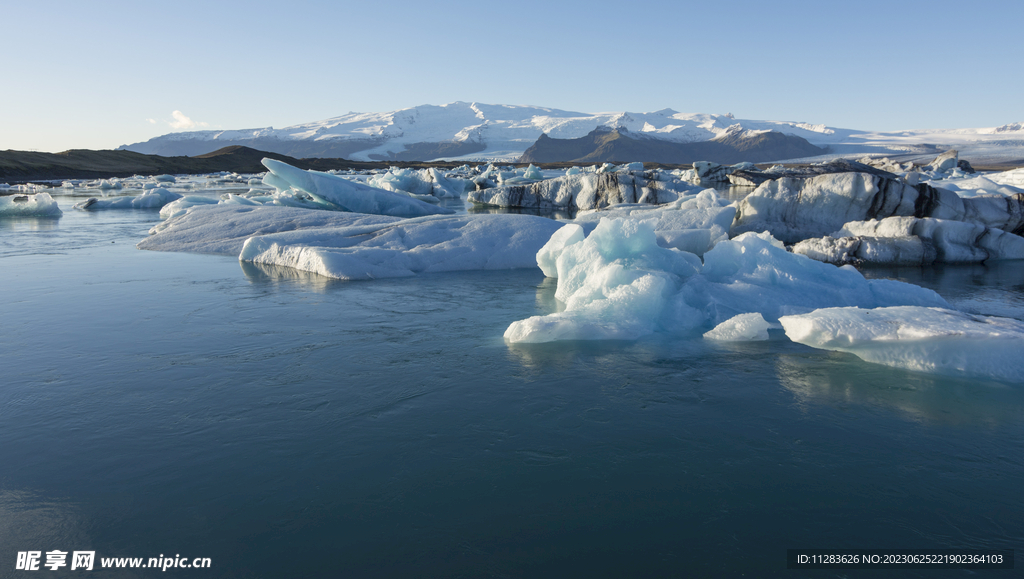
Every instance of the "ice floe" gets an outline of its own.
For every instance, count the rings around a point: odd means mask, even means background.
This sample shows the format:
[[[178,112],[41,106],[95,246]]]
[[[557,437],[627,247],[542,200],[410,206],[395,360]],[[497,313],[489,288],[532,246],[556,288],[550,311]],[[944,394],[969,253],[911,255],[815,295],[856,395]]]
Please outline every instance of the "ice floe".
[[[471,181],[455,177],[445,177],[437,168],[429,168],[421,170],[392,168],[385,173],[373,176],[367,181],[367,185],[390,191],[409,194],[415,198],[429,202],[437,203],[436,198],[460,198],[468,188],[475,187]]]
[[[269,170],[263,182],[283,193],[293,190],[297,190],[308,195],[319,202],[341,210],[357,213],[386,215],[402,217],[414,217],[439,214],[452,214],[452,210],[418,200],[406,195],[373,187],[326,173],[302,170],[272,159],[263,159],[263,163]]]
[[[0,217],[58,217],[62,215],[57,203],[48,193],[42,192],[29,195],[10,195],[0,196]]]
[[[780,322],[791,340],[816,348],[852,353],[865,361],[917,371],[984,377],[1021,383],[1024,376],[1024,322],[1012,319],[973,315],[942,308],[916,307],[896,307],[865,309],[845,307],[822,309],[807,314],[781,317]]]

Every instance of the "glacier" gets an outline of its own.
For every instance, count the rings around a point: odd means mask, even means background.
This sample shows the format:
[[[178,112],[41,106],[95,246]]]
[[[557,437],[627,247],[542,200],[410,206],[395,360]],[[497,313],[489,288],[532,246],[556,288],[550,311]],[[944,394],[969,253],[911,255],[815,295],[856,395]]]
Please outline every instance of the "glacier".
[[[910,370],[977,377],[1019,382],[1024,373],[1024,323],[1018,320],[968,314],[944,308],[924,307],[894,307],[870,309],[844,307],[821,309],[807,314],[781,317],[780,322],[790,340],[816,348],[852,353],[865,361]]]

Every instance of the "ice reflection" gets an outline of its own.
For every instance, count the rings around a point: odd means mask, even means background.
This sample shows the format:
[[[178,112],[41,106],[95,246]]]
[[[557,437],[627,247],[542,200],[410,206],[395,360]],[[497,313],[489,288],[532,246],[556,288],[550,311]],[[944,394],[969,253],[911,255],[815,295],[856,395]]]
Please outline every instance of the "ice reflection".
[[[780,384],[796,397],[798,405],[813,413],[816,406],[828,406],[843,409],[853,406],[879,407],[897,411],[911,420],[945,425],[990,427],[1024,422],[1024,392],[999,382],[977,379],[966,379],[899,370],[863,362],[848,354],[831,352],[807,354],[780,354],[775,357],[775,370]]]
[[[305,289],[319,293],[324,293],[333,287],[347,282],[327,277],[315,273],[288,267],[239,261],[243,273],[249,282],[255,284],[264,284],[268,283],[275,284],[284,282],[297,284]]]
[[[59,225],[60,216],[5,217],[0,215],[0,230],[15,231],[47,231],[57,229]]]
[[[903,281],[935,290],[955,307],[968,313],[1009,317],[1024,320],[1024,261],[1013,260],[969,265],[940,265],[929,267],[903,268],[865,268],[862,273],[869,279],[888,278]]]

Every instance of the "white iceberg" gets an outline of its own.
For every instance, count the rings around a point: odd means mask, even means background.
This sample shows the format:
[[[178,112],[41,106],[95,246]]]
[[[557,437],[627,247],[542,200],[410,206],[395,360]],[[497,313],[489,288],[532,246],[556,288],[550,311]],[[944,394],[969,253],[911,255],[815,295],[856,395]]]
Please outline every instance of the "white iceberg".
[[[281,233],[254,236],[246,240],[239,256],[240,260],[259,264],[286,266],[338,279],[355,280],[412,276],[420,273],[473,270],[517,269],[535,267],[535,255],[561,225],[553,220],[530,215],[483,214],[455,216],[429,216],[375,224],[309,228]]]
[[[558,280],[555,297],[565,303],[565,311],[513,322],[503,336],[510,342],[531,343],[573,339],[634,339],[655,331],[664,317],[664,312],[683,280],[697,273],[701,266],[699,258],[692,254],[658,246],[655,234],[650,224],[638,220],[602,219],[592,233],[584,239],[579,225],[571,224],[560,230],[538,254],[538,261],[547,272],[553,260]]]
[[[785,177],[765,182],[738,204],[736,217],[731,231],[732,235],[750,231],[770,231],[776,238],[788,243],[795,243],[804,239],[826,236],[842,227],[845,223],[897,216],[934,218],[973,222],[1017,234],[1024,232],[1024,196],[995,196],[963,198],[951,191],[926,185],[911,185],[899,180],[880,177],[865,173],[834,173],[808,178]]]
[[[979,263],[989,261],[1012,259],[1024,259],[1024,238],[976,223],[926,218],[902,217],[890,217],[885,219],[846,223],[840,231],[825,237],[801,241],[793,246],[793,252],[832,264],[879,265],[929,265],[933,263]]]
[[[109,209],[160,209],[171,202],[181,199],[182,195],[163,188],[146,189],[142,194],[134,196],[124,196],[108,198],[90,198],[73,206],[76,209],[91,211]]]
[[[703,189],[676,179],[661,180],[648,178],[628,172],[610,172],[599,173],[579,173],[536,182],[499,186],[470,192],[468,199],[473,203],[506,207],[516,207],[575,210],[598,209],[625,203],[660,204],[675,201],[684,195],[697,193]]]
[[[193,205],[184,209],[184,213],[157,224],[150,231],[150,236],[137,243],[138,249],[221,254],[238,256],[246,239],[250,236],[309,228],[370,225],[397,222],[400,218],[387,216],[359,214],[336,211],[311,211],[307,209],[273,206],[217,205]]]
[[[266,185],[271,186],[284,193],[294,189],[303,192],[319,202],[341,210],[357,213],[410,217],[454,213],[452,210],[427,203],[402,194],[373,187],[326,173],[302,170],[276,160],[265,158],[262,162],[269,170],[263,181]]]
[[[367,185],[386,190],[401,193],[406,193],[418,199],[436,203],[436,199],[429,200],[424,197],[439,198],[460,198],[467,187],[467,183],[472,188],[472,182],[458,178],[448,178],[435,168],[429,168],[417,171],[412,169],[393,168],[382,174],[373,176],[367,181]]]
[[[48,193],[42,192],[30,195],[10,195],[0,196],[0,217],[58,217],[62,215],[57,203]]]
[[[697,328],[720,324],[740,314],[757,313],[769,323],[776,323],[780,316],[809,312],[823,307],[850,306],[873,307],[900,305],[949,307],[948,303],[932,290],[890,280],[867,280],[853,266],[840,268],[788,252],[783,244],[766,233],[746,233],[733,240],[722,241],[704,255],[703,266],[696,255],[660,246],[651,221],[603,219],[589,236],[584,236],[582,225],[573,223],[558,231],[537,254],[537,263],[546,274],[558,276],[556,298],[565,303],[565,311],[514,322],[504,335],[511,342],[541,342],[569,339],[632,339],[657,331],[689,332]]]
[[[844,308],[828,308],[801,315],[781,317],[780,322],[791,340],[816,348],[852,353],[865,361],[916,371],[990,378],[1020,383],[1024,381],[1024,322],[1012,319],[972,315],[941,308],[913,307],[889,307],[874,309]]]

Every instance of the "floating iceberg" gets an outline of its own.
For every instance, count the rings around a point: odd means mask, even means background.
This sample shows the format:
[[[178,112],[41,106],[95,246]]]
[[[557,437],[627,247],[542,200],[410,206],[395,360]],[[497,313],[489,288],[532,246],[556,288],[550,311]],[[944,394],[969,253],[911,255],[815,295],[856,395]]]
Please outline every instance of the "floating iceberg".
[[[150,230],[150,236],[137,243],[138,249],[221,254],[238,256],[246,239],[250,236],[309,228],[374,225],[401,221],[396,217],[359,214],[335,211],[315,211],[290,207],[268,206],[218,205],[193,206],[185,209],[183,214],[159,223]]]
[[[310,228],[282,233],[254,236],[246,240],[239,256],[240,260],[259,264],[286,266],[338,279],[355,280],[412,276],[420,273],[471,270],[517,269],[535,267],[535,255],[560,226],[556,221],[535,216],[504,214],[482,214],[457,216],[429,216],[375,224]]]
[[[660,330],[686,332],[711,324],[716,326],[741,314],[756,313],[771,324],[781,316],[809,312],[818,308],[842,306],[877,307],[899,305],[950,307],[938,294],[925,288],[889,280],[867,280],[853,267],[839,268],[788,252],[783,244],[766,233],[746,233],[734,239],[720,242],[704,255],[704,264],[693,254],[659,246],[651,221],[603,219],[588,237],[579,224],[571,224],[558,231],[537,254],[537,263],[546,274],[558,276],[557,298],[565,303],[565,311],[514,322],[504,335],[511,342],[541,342],[569,339],[631,339]]]
[[[468,199],[474,203],[507,207],[519,207],[576,210],[598,209],[618,204],[627,203],[661,204],[677,200],[680,196],[700,192],[701,188],[676,179],[657,180],[628,172],[604,172],[600,173],[579,173],[528,184],[504,185],[470,192]],[[665,176],[656,172],[651,175]]]
[[[264,178],[264,183],[284,193],[293,190],[301,191],[319,202],[341,210],[357,213],[410,217],[454,213],[452,210],[423,202],[406,195],[373,187],[326,173],[302,170],[279,161],[267,158],[261,162],[270,170]]]
[[[731,235],[749,231],[769,231],[777,238],[790,244],[806,239],[825,236],[841,228],[845,223],[896,216],[923,217],[973,222],[1017,234],[1024,232],[1024,196],[961,198],[953,192],[924,185],[910,185],[902,181],[864,173],[839,173],[801,179],[785,177],[765,182],[739,203]]]
[[[457,178],[446,178],[438,169],[430,168],[420,170],[393,168],[386,173],[372,177],[366,182],[370,186],[390,191],[409,194],[422,201],[424,197],[431,197],[434,201],[426,201],[436,203],[436,198],[460,198],[468,186],[473,187],[473,182]]]
[[[812,347],[851,353],[866,361],[916,371],[992,378],[1020,383],[1024,377],[1024,322],[1012,319],[972,315],[941,308],[913,307],[889,307],[874,309],[844,308],[828,308],[801,315],[781,317],[780,321],[790,339]]]
[[[829,236],[801,241],[793,246],[793,252],[832,264],[879,265],[929,265],[933,263],[979,263],[991,260],[1024,259],[1024,238],[976,223],[926,218],[902,217],[890,217],[885,219],[848,223],[839,231]]]
[[[62,213],[57,204],[48,193],[43,192],[30,195],[12,195],[0,196],[0,217],[60,217]]]
[[[163,188],[147,189],[143,194],[135,196],[125,196],[109,198],[90,198],[73,206],[76,209],[91,211],[109,209],[160,209],[172,202],[182,198],[182,195]]]
[[[508,341],[533,343],[572,339],[634,339],[655,331],[663,317],[663,313],[682,281],[700,271],[700,260],[695,255],[658,246],[651,224],[637,220],[602,219],[592,233],[584,239],[580,225],[571,224],[558,231],[538,254],[537,260],[546,274],[551,271],[553,263],[558,280],[556,298],[567,304],[564,311],[544,316],[536,316],[512,323],[503,335]]]

